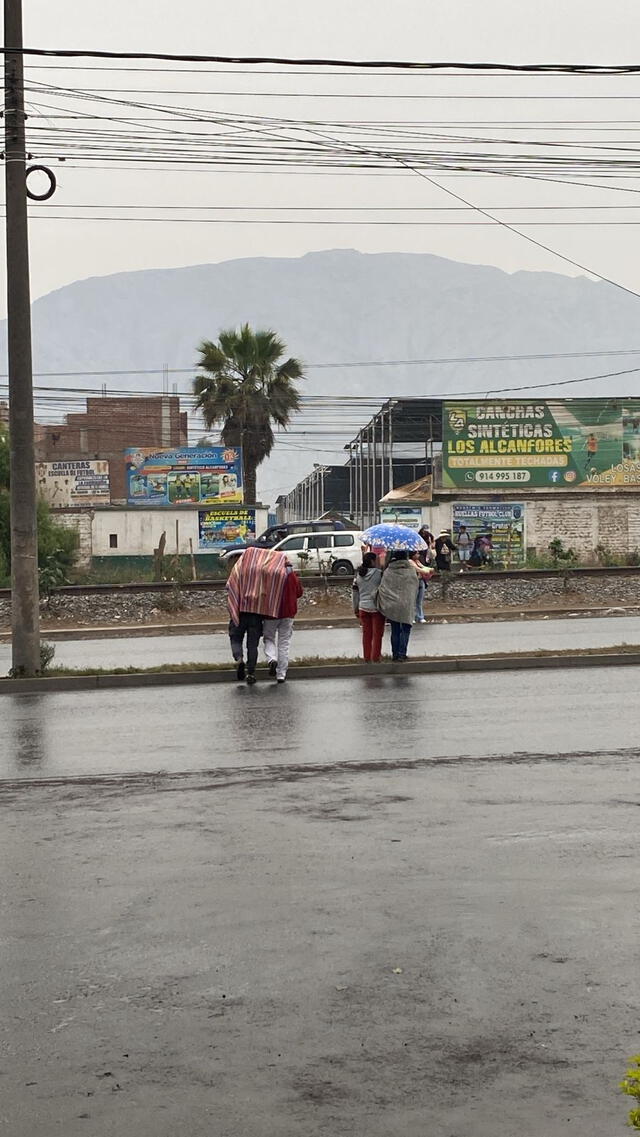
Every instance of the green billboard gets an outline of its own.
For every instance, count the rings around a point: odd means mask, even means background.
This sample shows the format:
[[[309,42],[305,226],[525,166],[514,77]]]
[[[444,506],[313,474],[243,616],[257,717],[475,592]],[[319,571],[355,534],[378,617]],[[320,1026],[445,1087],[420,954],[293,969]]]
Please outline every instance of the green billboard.
[[[552,401],[517,400],[499,403],[486,401],[445,402],[443,408],[443,487],[484,489],[557,488],[640,486],[640,399],[576,399]]]

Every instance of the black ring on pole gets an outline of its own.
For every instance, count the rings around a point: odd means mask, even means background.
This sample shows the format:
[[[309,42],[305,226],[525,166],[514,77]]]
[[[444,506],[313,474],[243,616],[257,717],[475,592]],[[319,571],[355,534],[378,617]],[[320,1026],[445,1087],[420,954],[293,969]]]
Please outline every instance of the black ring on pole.
[[[57,187],[57,183],[55,175],[49,168],[42,165],[33,165],[26,168],[26,177],[28,178],[29,174],[39,171],[45,173],[49,180],[49,187],[44,193],[38,194],[31,191],[27,186],[26,191],[27,195],[31,200],[40,201],[45,201],[52,197]]]

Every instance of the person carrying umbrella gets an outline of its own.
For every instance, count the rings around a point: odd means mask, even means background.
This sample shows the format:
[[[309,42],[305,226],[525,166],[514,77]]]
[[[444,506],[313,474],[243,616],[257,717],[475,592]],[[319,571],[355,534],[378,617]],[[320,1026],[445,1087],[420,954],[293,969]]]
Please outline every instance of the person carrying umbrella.
[[[406,662],[408,645],[412,626],[415,620],[418,589],[418,577],[407,550],[396,550],[389,553],[390,559],[378,590],[378,607],[383,616],[390,621],[392,658],[396,662]]]
[[[237,677],[240,682],[246,678],[248,686],[256,682],[255,669],[257,664],[259,640],[263,632],[264,617],[275,619],[279,618],[287,576],[287,559],[284,553],[271,549],[249,547],[243,552],[234,565],[227,582],[227,599],[230,618],[229,635],[232,654],[237,664]],[[244,644],[245,636],[247,641],[247,659],[245,667],[244,654]]]
[[[363,535],[363,540],[371,546],[387,548],[389,556],[389,563],[382,577],[378,590],[377,606],[380,612],[390,622],[392,657],[395,662],[404,662],[407,657],[408,644],[412,626],[415,621],[418,586],[418,576],[413,563],[409,558],[410,552],[418,552],[425,548],[425,542],[416,531],[401,525],[381,525],[370,527]]]

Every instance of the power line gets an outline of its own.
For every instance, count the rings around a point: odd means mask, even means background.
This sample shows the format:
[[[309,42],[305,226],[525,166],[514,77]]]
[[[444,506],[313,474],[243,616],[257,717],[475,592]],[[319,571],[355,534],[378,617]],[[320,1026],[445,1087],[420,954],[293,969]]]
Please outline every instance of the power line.
[[[165,67],[133,66],[119,66],[95,64],[79,65],[75,62],[68,64],[48,64],[26,63],[25,67],[31,70],[43,71],[127,73],[174,75],[191,74],[224,76],[230,74],[260,74],[277,78],[283,75],[295,75],[298,79],[307,75],[327,77],[326,70],[301,71],[298,66],[287,72],[280,65],[277,71],[267,67],[262,69],[258,66],[244,68],[222,63],[219,67],[210,69],[181,67],[171,70]],[[397,75],[393,73],[377,77],[386,79],[403,78],[466,79],[526,78],[531,77],[525,72],[500,72],[496,73],[477,71],[470,75],[463,72],[444,75],[420,69]],[[362,70],[343,71],[340,76],[362,77]]]
[[[613,348],[593,351],[466,356],[413,358],[407,359],[355,361],[336,361],[304,364],[304,370],[387,367],[426,365],[535,361],[640,355],[640,348],[621,349]],[[91,378],[170,374],[199,374],[198,366],[194,363],[192,367],[182,368],[118,369],[33,372],[34,378],[65,378],[84,377]],[[339,398],[360,402],[377,403],[378,397],[350,395]],[[336,399],[334,395],[303,395],[302,400]],[[87,392],[85,388],[72,388],[79,393]],[[7,379],[7,373],[0,373],[0,378]],[[166,397],[166,391],[157,393]],[[96,391],[94,395],[99,396],[101,391]]]
[[[461,195],[440,184],[422,170],[405,159],[395,155],[389,155],[382,152],[384,156],[389,157],[400,165],[416,174],[435,187],[448,194],[463,205],[473,208],[480,214],[501,227],[543,250],[584,271],[596,276],[601,280],[635,297],[640,298],[639,293],[595,271],[565,255],[516,228],[483,208],[476,205]],[[342,143],[343,147],[357,150],[361,153],[370,153],[370,151],[347,141]],[[313,129],[310,133],[340,145],[338,140]]]
[[[456,192],[440,184],[420,170],[414,171],[437,188],[450,195],[463,204],[475,208],[479,213],[493,221],[501,227],[513,233],[541,249],[586,272],[596,276],[601,280],[626,293],[640,299],[640,293],[604,275],[565,255],[516,228],[479,206],[475,206],[465,198]]]
[[[46,222],[65,221],[96,223],[175,224],[258,226],[348,226],[422,228],[465,228],[492,227],[492,221],[418,221],[384,220],[256,219],[163,217],[87,215],[58,215],[47,213],[33,213],[30,219]],[[630,221],[606,221],[587,220],[583,221],[518,221],[521,228],[540,227],[576,227],[583,228],[606,227],[635,227],[640,225],[640,220]],[[599,278],[635,295],[640,295],[604,277]],[[585,269],[594,275],[599,275],[595,270]]]
[[[460,205],[450,206],[421,206],[417,205],[395,206],[330,206],[326,205],[302,206],[295,205],[277,206],[232,205],[136,204],[118,205],[106,202],[101,204],[90,204],[73,203],[55,205],[56,209],[62,210],[80,209],[84,210],[95,209],[166,211],[241,212],[259,212],[263,213],[284,212],[297,213],[320,212],[361,213],[359,212],[426,213],[474,212],[473,207]],[[640,209],[640,204],[623,204],[619,205],[602,204],[598,205],[529,205],[484,207],[497,212],[546,212],[569,211],[575,212],[636,210]]]
[[[508,393],[529,390],[545,389],[553,387],[562,387],[579,383],[592,382],[601,379],[605,379],[623,376],[640,372],[640,367],[635,368],[572,379],[558,381],[547,383],[537,383],[520,386],[513,386],[502,388],[493,388],[485,394],[487,398],[493,394]]]
[[[332,92],[314,91],[276,91],[219,89],[187,89],[160,87],[153,88],[85,87],[84,91],[89,94],[135,94],[139,95],[158,94],[176,96],[233,97],[300,99],[366,99],[412,101],[461,99],[466,100],[480,98],[500,101],[504,98],[521,100],[534,99],[552,99],[556,96],[546,96],[520,95],[513,96],[493,95],[474,96],[464,95],[435,95],[431,93],[362,92],[354,91]],[[629,101],[637,100],[640,96],[595,96],[581,96],[596,101],[607,98],[617,98]],[[26,85],[26,90],[35,90],[34,86]],[[560,100],[572,96],[557,96]]]
[[[543,95],[522,94],[516,95],[489,95],[475,94],[471,95],[451,94],[412,94],[345,92],[341,93],[331,92],[296,92],[294,93],[283,93],[281,97],[297,98],[301,97],[363,99],[427,100],[440,101],[520,101],[588,101],[592,102],[609,101],[619,101],[634,102],[640,100],[640,95],[565,95],[561,94]],[[215,92],[199,90],[185,91],[169,88],[160,92],[169,95],[204,95],[214,94],[221,95],[250,94],[258,100],[268,94],[257,90],[253,92]],[[114,90],[112,87],[103,90]]]
[[[377,60],[344,60],[332,58],[303,58],[272,56],[233,56],[100,50],[92,49],[50,49],[30,47],[22,47],[19,52],[24,56],[37,57],[153,60],[157,61],[232,64],[248,66],[263,64],[281,65],[294,67],[353,68],[359,70],[383,70],[440,71],[450,70],[466,72],[497,72],[531,74],[557,74],[603,76],[630,75],[640,72],[640,64],[621,65],[613,64],[571,64],[551,63],[521,64],[496,62]],[[7,49],[1,47],[0,54],[7,54]]]
[[[203,120],[201,111],[98,96],[98,101],[113,105],[159,110],[178,118],[215,125],[218,129],[213,141],[210,134],[167,131],[166,127],[141,124],[146,130],[156,130],[159,139],[139,138],[130,133],[63,132],[62,138],[56,128],[52,128],[57,153],[49,155],[45,146],[44,157],[61,157],[60,144],[64,145],[67,156],[104,161],[107,144],[114,162],[163,160],[170,157],[184,163],[220,163],[248,166],[259,164],[263,166],[297,163],[352,169],[358,165],[370,168],[396,163],[414,172],[423,165],[449,172],[455,170],[508,173],[532,173],[531,164],[540,171],[546,167],[564,173],[579,170],[615,172],[619,177],[622,170],[638,166],[638,160],[577,156],[570,152],[561,156],[501,153],[473,150],[462,155],[457,151],[433,150],[434,145],[469,143],[474,147],[488,143],[492,146],[503,144],[544,148],[564,146],[573,152],[578,146],[594,148],[592,143],[502,139],[428,133],[429,149],[418,152],[406,148],[406,141],[400,135],[393,150],[391,138],[354,140],[350,137],[338,139],[311,127],[362,131],[362,124],[338,123],[321,123],[316,120],[290,120],[217,113]],[[95,101],[96,97],[81,92],[41,85],[61,97]],[[595,148],[606,152],[616,148],[628,155],[629,147],[620,141],[614,147],[600,143]],[[387,134],[396,128],[375,123],[376,130]],[[128,123],[127,119],[99,116],[109,122]],[[176,155],[176,138],[182,143],[182,151]],[[324,147],[318,147],[317,138],[324,139]],[[408,136],[414,141],[418,136],[412,131]]]

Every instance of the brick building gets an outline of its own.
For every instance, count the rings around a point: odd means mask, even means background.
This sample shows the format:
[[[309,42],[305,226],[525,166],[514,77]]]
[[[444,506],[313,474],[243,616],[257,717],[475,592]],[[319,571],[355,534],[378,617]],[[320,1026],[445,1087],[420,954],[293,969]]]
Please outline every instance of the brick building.
[[[188,427],[187,412],[180,412],[180,401],[178,396],[121,397],[100,396],[87,399],[86,412],[68,414],[64,423],[39,426],[36,438],[36,459],[45,462],[86,458],[108,460],[110,465],[111,502],[124,502],[126,498],[126,484],[123,451],[128,447],[178,447],[188,445]]]

